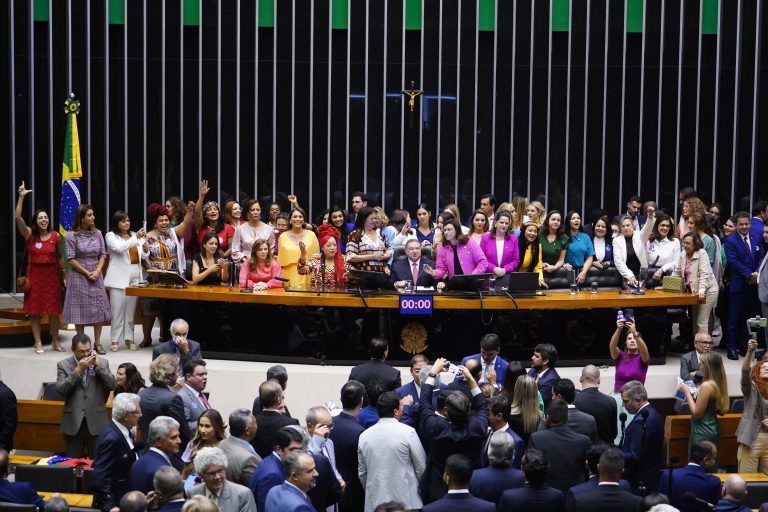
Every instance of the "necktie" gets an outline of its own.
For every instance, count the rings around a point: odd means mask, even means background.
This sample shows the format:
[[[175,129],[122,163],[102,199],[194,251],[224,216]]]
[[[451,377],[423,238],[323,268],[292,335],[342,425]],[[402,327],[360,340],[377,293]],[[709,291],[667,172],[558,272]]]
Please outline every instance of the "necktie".
[[[748,251],[751,253],[751,247],[749,241],[748,236],[744,236],[743,239]]]
[[[211,408],[207,400],[202,392],[200,392],[198,396],[205,409],[205,410],[209,410]]]
[[[482,372],[480,381],[481,383],[488,382],[487,373],[488,369],[488,365],[486,362],[482,362]]]
[[[416,262],[412,262],[412,277],[414,286],[416,286],[417,281],[418,277],[418,263]]]

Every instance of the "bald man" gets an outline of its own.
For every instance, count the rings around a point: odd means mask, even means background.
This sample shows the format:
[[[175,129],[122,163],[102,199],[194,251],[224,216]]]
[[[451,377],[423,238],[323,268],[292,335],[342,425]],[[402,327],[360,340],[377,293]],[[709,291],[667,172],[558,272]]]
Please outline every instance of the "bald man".
[[[743,477],[737,474],[730,475],[723,485],[722,492],[723,497],[715,506],[714,511],[731,512],[751,512],[750,508],[741,504],[747,496],[747,484]]]
[[[695,334],[694,341],[694,350],[690,352],[683,354],[680,361],[680,378],[684,380],[693,380],[696,372],[700,370],[700,359],[702,354],[711,351],[714,345],[712,336],[706,333],[700,333]]]
[[[576,394],[573,404],[580,411],[589,414],[595,418],[597,429],[597,438],[612,445],[618,433],[617,420],[617,403],[615,399],[599,391],[600,379],[600,370],[594,365],[588,365],[583,368],[580,379],[582,391]]]

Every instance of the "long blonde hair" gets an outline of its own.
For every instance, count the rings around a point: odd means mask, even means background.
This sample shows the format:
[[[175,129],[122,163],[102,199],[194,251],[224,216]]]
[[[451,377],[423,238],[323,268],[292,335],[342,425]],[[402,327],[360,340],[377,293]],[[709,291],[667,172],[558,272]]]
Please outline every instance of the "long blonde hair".
[[[715,389],[715,395],[717,410],[718,414],[726,414],[729,410],[729,396],[727,380],[721,356],[714,352],[702,353],[700,360],[704,381],[709,380],[713,385]]]
[[[511,414],[515,415],[518,414],[522,416],[522,424],[524,433],[528,434],[536,431],[541,420],[541,416],[538,407],[538,388],[534,379],[527,375],[520,375],[516,381],[511,408]]]

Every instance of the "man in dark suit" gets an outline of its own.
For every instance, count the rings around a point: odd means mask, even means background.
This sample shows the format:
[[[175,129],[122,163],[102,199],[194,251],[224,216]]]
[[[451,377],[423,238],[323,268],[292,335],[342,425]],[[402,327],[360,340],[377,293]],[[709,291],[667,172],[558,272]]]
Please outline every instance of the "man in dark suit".
[[[548,475],[550,468],[550,464],[543,451],[536,449],[528,449],[522,458],[522,470],[526,482],[523,487],[507,490],[503,492],[497,508],[498,512],[517,512],[521,510],[556,512],[563,512],[563,493],[547,485]]]
[[[754,243],[764,242],[763,237],[764,227],[767,220],[768,222],[768,202],[764,201],[757,201],[753,206],[751,210],[752,215],[750,227],[750,238],[756,242]],[[766,248],[763,244],[764,253]]]
[[[130,473],[130,489],[138,490],[146,494],[153,489],[153,478],[157,469],[164,466],[172,466],[178,470],[182,469],[178,457],[181,444],[179,429],[179,424],[175,419],[165,416],[159,416],[149,424],[147,436],[150,448],[133,464]]]
[[[139,424],[143,437],[148,430],[149,425],[157,416],[169,416],[178,422],[182,446],[186,446],[191,438],[187,420],[184,411],[183,399],[173,389],[177,382],[179,371],[178,361],[177,357],[171,354],[162,354],[150,364],[149,379],[152,385],[140,391],[141,407],[143,414],[140,419]]]
[[[624,458],[620,449],[614,447],[610,447],[602,453],[598,464],[599,482],[597,488],[591,491],[575,495],[573,503],[573,512],[593,512],[597,510],[604,512],[623,512],[637,510],[642,498],[620,488],[619,484],[624,466]]]
[[[256,510],[267,510],[275,512],[311,512],[316,510],[307,496],[309,490],[315,487],[318,474],[314,460],[310,453],[299,451],[286,454],[283,462],[285,475],[285,481],[281,484],[270,489],[265,504],[265,508]]]
[[[155,512],[180,512],[185,502],[184,493],[184,482],[179,471],[169,466],[165,466],[158,469],[155,473],[153,480],[153,486],[158,507]]]
[[[17,399],[15,393],[0,379],[0,448],[10,452],[13,448],[13,439],[17,426]]]
[[[470,481],[469,488],[471,494],[479,498],[497,504],[504,490],[522,487],[525,481],[521,471],[512,467],[513,457],[518,455],[514,442],[511,437],[502,432],[494,432],[491,436],[487,448],[487,458],[489,462],[488,466],[475,470]]]
[[[559,399],[564,401],[568,406],[568,415],[567,426],[578,433],[588,436],[593,443],[596,439],[597,435],[596,422],[594,417],[586,413],[581,411],[573,404],[576,394],[574,382],[569,379],[561,379],[553,384],[553,399]]]
[[[534,348],[534,353],[531,359],[532,363],[532,367],[528,373],[536,382],[546,408],[552,398],[552,386],[560,377],[555,368],[557,360],[557,350],[552,344],[539,344]]]
[[[376,379],[383,383],[388,391],[392,391],[401,386],[401,377],[399,371],[385,363],[388,353],[388,343],[385,338],[375,337],[370,340],[369,350],[370,360],[354,367],[351,372],[348,380],[356,380],[366,386],[372,380]]]
[[[619,224],[623,216],[628,216],[632,221],[635,231],[640,231],[646,223],[646,216],[641,213],[642,206],[642,202],[640,197],[634,194],[628,201],[626,205],[627,209],[626,213],[617,215],[613,218],[613,223]]]
[[[747,341],[749,336],[746,326],[746,319],[760,313],[760,306],[757,287],[758,271],[764,255],[762,240],[762,236],[757,239],[750,231],[750,218],[746,212],[739,212],[734,215],[736,219],[736,231],[727,237],[724,242],[725,251],[731,275],[730,290],[730,310],[727,329],[727,358],[734,360],[738,359],[738,351],[745,355]]]
[[[717,447],[709,441],[701,441],[692,446],[690,461],[685,467],[673,469],[671,477],[672,489],[670,494],[670,469],[663,470],[659,484],[659,491],[669,497],[671,505],[678,508],[681,512],[695,512],[700,510],[699,504],[690,504],[684,497],[687,492],[692,492],[699,498],[711,503],[715,503],[720,499],[721,483],[720,479],[709,472],[715,467],[717,458]]]
[[[396,288],[400,289],[405,287],[407,282],[413,286],[413,290],[417,286],[433,286],[435,283],[434,278],[428,273],[423,271],[424,266],[427,265],[434,269],[435,265],[434,260],[422,256],[420,242],[414,238],[407,241],[405,247],[406,258],[394,262],[391,266],[391,271],[390,278]]]
[[[280,429],[275,436],[276,442],[270,455],[264,458],[257,468],[252,477],[249,486],[254,496],[258,511],[264,511],[268,492],[273,487],[281,485],[285,479],[283,467],[283,460],[288,453],[297,450],[304,450],[308,441],[307,437],[302,433],[299,426],[291,425]]]
[[[743,504],[748,492],[746,482],[742,476],[738,474],[732,474],[725,481],[722,488],[722,499],[715,504],[714,511],[721,512],[749,512],[752,510]]]
[[[27,482],[11,482],[7,479],[10,461],[8,452],[4,449],[0,449],[0,502],[5,502],[26,505],[36,505],[40,510],[44,510],[44,502],[43,497],[37,494],[31,483]]]
[[[337,469],[346,483],[339,505],[342,512],[362,511],[364,502],[364,492],[358,476],[358,450],[359,438],[364,429],[357,419],[362,406],[366,388],[358,381],[349,381],[342,386],[340,399],[343,410],[333,418],[333,429],[330,434],[330,438],[334,443]]]
[[[680,378],[684,380],[693,380],[695,375],[700,369],[700,358],[703,353],[710,352],[713,348],[713,340],[711,334],[701,332],[694,335],[694,350],[682,355],[680,361]]]
[[[94,495],[94,505],[102,510],[107,511],[118,505],[122,496],[131,490],[130,483],[130,476],[131,468],[138,458],[135,445],[135,428],[142,413],[139,396],[131,393],[121,393],[114,397],[112,405],[112,420],[103,427],[97,442],[97,450],[92,467],[93,472],[92,487],[87,491],[92,491]]]
[[[574,506],[574,497],[579,494],[591,491],[596,489],[599,483],[598,466],[601,455],[608,449],[615,446],[611,443],[607,443],[599,441],[589,445],[586,455],[586,468],[589,474],[587,481],[581,484],[571,487],[565,495],[565,511],[572,511]],[[619,482],[619,488],[628,492],[632,492],[632,488],[628,481],[621,479]]]
[[[424,512],[494,512],[496,507],[494,503],[473,496],[468,489],[473,473],[473,465],[471,460],[463,455],[455,454],[448,457],[446,461],[443,479],[449,491],[444,497],[424,507]]]
[[[310,453],[313,458],[317,475],[314,487],[307,491],[307,496],[314,507],[316,511],[322,511],[337,504],[341,496],[341,487],[330,461],[326,456]]]
[[[116,379],[110,370],[108,361],[100,357],[92,350],[90,338],[84,334],[78,334],[73,337],[72,346],[73,356],[61,361],[57,364],[57,377],[56,390],[66,398],[62,414],[60,431],[65,435],[67,449],[65,454],[69,457],[83,457],[85,450],[90,458],[96,454],[96,440],[102,428],[107,422],[106,409],[105,405],[110,391],[116,388]]]
[[[499,390],[509,363],[499,356],[501,345],[500,337],[494,333],[488,333],[483,336],[480,341],[480,353],[468,356],[462,359],[461,364],[464,365],[468,360],[473,359],[480,360],[482,368],[479,383],[489,382],[488,373],[492,367],[492,375],[495,375],[496,388]]]
[[[471,402],[462,392],[447,391],[446,402],[447,422],[444,417],[436,415],[433,405],[432,396],[437,377],[450,363],[442,357],[435,361],[427,380],[423,385],[420,401],[422,432],[432,440],[426,469],[421,479],[420,488],[423,500],[427,503],[441,498],[447,491],[442,478],[447,458],[453,454],[463,454],[469,457],[473,464],[477,463],[483,441],[486,435],[488,426],[488,409],[487,402],[476,381],[466,368],[462,367],[464,377],[469,384],[472,396]]]
[[[663,467],[664,433],[663,420],[648,401],[646,388],[638,381],[630,381],[621,388],[622,401],[627,411],[634,416],[625,431],[625,436],[622,449],[625,459],[625,477],[637,492],[642,485],[649,490],[657,489],[660,471]]]
[[[593,365],[588,365],[583,368],[580,381],[583,390],[577,394],[573,402],[577,409],[590,415],[595,419],[597,438],[612,445],[618,433],[617,421],[617,404],[614,398],[599,392],[600,380],[600,369]]]
[[[288,378],[287,369],[282,365],[275,365],[267,369],[266,376],[266,380],[276,380],[280,385],[284,393],[287,387]],[[254,400],[252,410],[254,416],[260,413],[263,409],[260,398],[258,395]],[[292,417],[286,405],[283,405],[283,415],[289,418]]]
[[[184,368],[189,361],[194,360],[202,359],[201,347],[198,342],[188,339],[189,326],[187,322],[181,318],[177,318],[171,323],[170,328],[171,339],[154,347],[152,358],[154,360],[162,354],[173,354],[178,358],[180,367]]]
[[[422,354],[417,354],[412,357],[410,367],[410,373],[413,380],[410,382],[396,389],[401,398],[410,397],[411,404],[404,403],[404,415],[401,421],[413,427],[418,431],[419,427],[418,422],[418,407],[422,383],[420,375],[421,371],[429,365],[429,361],[427,357]]]
[[[547,408],[546,419],[548,429],[532,433],[529,440],[529,447],[541,449],[547,457],[552,467],[557,468],[548,475],[548,484],[564,493],[571,487],[584,481],[584,464],[587,448],[590,443],[589,437],[574,431],[567,426],[568,416],[568,406],[563,400],[552,400]]]
[[[284,397],[282,388],[278,382],[273,380],[267,380],[262,383],[259,388],[259,394],[263,408],[261,412],[255,416],[258,427],[258,431],[253,439],[252,444],[258,455],[264,459],[273,452],[275,444],[276,434],[278,430],[288,425],[299,425],[298,420],[283,416],[280,410],[283,404]]]
[[[513,443],[514,455],[512,459],[512,467],[516,469],[520,468],[522,457],[525,450],[525,443],[519,435],[511,429],[508,422],[510,414],[510,403],[508,398],[503,395],[497,395],[488,399],[489,413],[489,425],[491,431],[484,442],[480,455],[480,466],[484,467],[488,466],[490,462],[488,450],[492,435],[497,432],[501,432],[505,433],[509,436]]]

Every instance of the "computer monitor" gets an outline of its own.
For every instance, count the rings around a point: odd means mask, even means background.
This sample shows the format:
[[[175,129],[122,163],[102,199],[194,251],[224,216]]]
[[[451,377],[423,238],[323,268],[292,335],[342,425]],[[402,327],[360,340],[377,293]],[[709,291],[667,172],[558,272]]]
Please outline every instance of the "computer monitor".
[[[445,289],[447,291],[478,291],[486,281],[494,275],[491,273],[483,273],[481,274],[466,274],[456,275],[447,282]]]
[[[348,272],[352,280],[351,286],[356,286],[362,289],[373,290],[381,289],[394,290],[394,285],[388,276],[382,272],[351,269]]]
[[[506,284],[501,286],[506,287],[509,292],[536,292],[539,286],[539,274],[536,272],[514,272],[504,275]],[[500,285],[499,280],[497,280],[496,285],[497,289]]]

